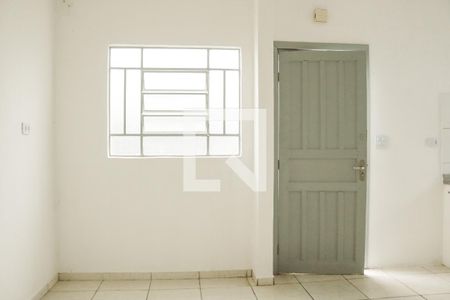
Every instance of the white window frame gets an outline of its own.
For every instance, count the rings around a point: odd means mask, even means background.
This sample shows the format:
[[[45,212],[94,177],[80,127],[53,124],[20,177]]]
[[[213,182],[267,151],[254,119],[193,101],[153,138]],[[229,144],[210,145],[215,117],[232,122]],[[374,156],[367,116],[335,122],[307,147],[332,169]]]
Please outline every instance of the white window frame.
[[[241,118],[242,102],[242,52],[240,47],[223,47],[161,46],[145,46],[111,45],[108,47],[107,84],[107,132],[108,158],[174,158],[181,157],[217,158],[240,157],[242,154],[242,122]],[[145,89],[144,82],[144,74],[147,72],[167,72],[180,73],[184,72],[201,73],[206,73],[206,89],[203,93],[195,91],[191,94],[201,94],[206,96],[206,106],[205,113],[202,114],[198,111],[186,110],[179,116],[206,116],[206,133],[144,133],[144,119],[146,110],[144,108],[144,95],[153,93]],[[112,70],[123,70],[126,83],[126,70],[139,70],[141,73],[141,100],[140,133],[127,133],[126,128],[126,120],[127,116],[126,107],[126,101],[124,98],[124,130],[123,134],[119,134],[111,133],[111,118],[110,75]],[[203,49],[207,51],[207,64],[206,68],[148,68],[143,66],[144,54],[144,49]],[[148,155],[144,154],[144,137],[154,137],[156,136],[205,136],[207,142],[205,155]],[[209,101],[209,77],[210,71],[223,71],[224,84],[223,101],[223,134],[210,134],[209,115],[210,110]],[[239,79],[239,129],[237,134],[226,134],[226,128],[227,124],[225,104],[226,95],[226,78],[227,71],[237,72]],[[111,67],[111,50],[116,48],[125,49],[140,49],[141,53],[141,64],[139,68],[135,67]],[[111,155],[111,138],[116,136],[131,137],[140,137],[140,155]],[[237,69],[231,68],[210,68],[210,50],[237,50],[239,53],[239,64]],[[228,155],[210,155],[210,137],[223,137],[238,137],[239,149],[238,154]],[[189,91],[156,91],[155,89],[154,94],[165,94],[170,95],[181,94],[189,94]],[[127,92],[125,82],[124,86],[124,96]],[[159,116],[174,116],[174,114],[162,115]],[[199,112],[199,114],[194,113]]]

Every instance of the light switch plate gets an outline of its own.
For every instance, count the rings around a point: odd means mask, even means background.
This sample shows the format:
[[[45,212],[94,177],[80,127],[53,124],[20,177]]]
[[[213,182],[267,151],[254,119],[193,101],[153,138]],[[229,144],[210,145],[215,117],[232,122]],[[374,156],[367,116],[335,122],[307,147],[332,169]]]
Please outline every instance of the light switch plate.
[[[315,22],[326,23],[328,22],[328,11],[327,9],[317,8],[314,11],[314,18]]]
[[[376,148],[380,149],[384,149],[388,147],[389,141],[389,137],[385,135],[377,135],[376,138]]]
[[[31,125],[28,123],[26,123],[22,122],[21,127],[22,136],[23,135],[29,135],[31,131]]]

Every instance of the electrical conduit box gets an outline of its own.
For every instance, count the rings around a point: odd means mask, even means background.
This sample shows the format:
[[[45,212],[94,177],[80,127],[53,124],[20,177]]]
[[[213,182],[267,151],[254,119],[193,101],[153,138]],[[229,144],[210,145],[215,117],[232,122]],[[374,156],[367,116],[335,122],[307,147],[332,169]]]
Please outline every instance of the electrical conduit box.
[[[314,21],[316,22],[323,23],[327,23],[328,21],[328,11],[327,9],[317,8],[314,11]]]

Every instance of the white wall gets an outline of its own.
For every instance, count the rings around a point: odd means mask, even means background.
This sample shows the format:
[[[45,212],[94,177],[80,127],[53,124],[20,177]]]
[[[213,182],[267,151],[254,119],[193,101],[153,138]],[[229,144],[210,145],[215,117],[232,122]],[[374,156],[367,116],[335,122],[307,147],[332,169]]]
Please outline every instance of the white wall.
[[[255,16],[255,28],[254,32],[256,69],[255,74],[255,106],[265,111],[267,124],[267,133],[265,139],[261,137],[264,133],[264,129],[262,123],[258,128],[259,132],[255,134],[256,139],[260,147],[266,147],[267,153],[266,166],[267,177],[266,175],[267,186],[266,190],[257,193],[257,199],[255,207],[255,228],[253,250],[253,265],[254,277],[267,279],[272,277],[273,273],[274,233],[274,203],[273,199],[274,191],[273,186],[274,176],[274,114],[273,105],[274,101],[273,92],[273,15],[275,6],[277,2],[270,0],[255,0],[254,10]],[[259,169],[264,169],[263,157],[259,157],[257,163]],[[265,146],[263,141],[266,141]]]
[[[52,133],[52,95],[53,13],[53,0],[1,0],[0,5],[0,180],[0,289],[2,299],[21,300],[29,300],[56,276],[55,208],[53,197],[52,173],[53,168]],[[31,136],[21,136],[21,120],[32,124]]]
[[[106,150],[107,52],[108,44],[237,46],[242,48],[243,62],[243,102],[245,107],[253,106],[253,21],[252,0],[145,1],[141,0],[75,0],[72,9],[59,5],[57,26],[56,89],[58,194],[60,223],[60,272],[98,272],[179,271],[251,269],[251,242],[255,195],[225,164],[223,159],[202,158],[198,160],[198,177],[204,179],[222,179],[222,193],[183,192],[182,159],[108,159]],[[250,127],[244,131],[244,160],[252,168],[252,132]]]
[[[419,0],[341,0],[233,0],[153,1],[133,0],[99,1],[76,0],[70,10],[60,4],[57,25],[56,89],[58,198],[60,202],[60,272],[167,271],[216,270],[254,268],[258,277],[268,277],[272,274],[273,168],[273,40],[370,44],[370,177],[368,229],[368,266],[413,265],[441,262],[442,226],[441,184],[438,149],[425,147],[425,138],[438,136],[438,95],[449,90],[450,70],[449,46],[450,4],[445,0],[436,0],[431,3]],[[253,106],[254,87],[258,105],[268,109],[268,192],[253,193],[218,159],[201,159],[198,163],[199,178],[222,178],[222,193],[182,193],[182,162],[178,159],[106,159],[106,49],[109,44],[178,45],[226,45],[243,47],[244,107]],[[329,8],[330,20],[328,24],[312,23],[312,11],[316,6]],[[245,161],[252,166],[252,130],[244,133]],[[374,143],[376,134],[389,135],[390,143],[386,149],[376,149]]]
[[[410,265],[439,263],[441,259],[442,208],[441,203],[442,179],[440,175],[438,148],[429,148],[424,145],[426,137],[439,137],[438,118],[438,97],[440,93],[449,91],[450,73],[450,36],[447,31],[450,26],[450,3],[445,0],[428,1],[392,0],[371,1],[351,0],[334,1],[328,0],[263,0],[259,2],[269,7],[276,4],[264,21],[266,28],[266,39],[287,41],[346,43],[361,43],[370,45],[370,167],[370,179],[368,227],[368,266]],[[311,21],[315,6],[329,9],[330,19],[328,24],[318,24]],[[376,134],[389,135],[390,144],[386,150],[376,149],[374,143]],[[265,52],[268,59],[263,62],[266,73],[274,64],[269,58],[267,42],[261,51]],[[271,82],[270,77],[260,85],[265,94],[270,93]],[[273,114],[272,97],[268,96],[263,105],[267,105]],[[272,198],[271,193],[261,196],[266,200]]]

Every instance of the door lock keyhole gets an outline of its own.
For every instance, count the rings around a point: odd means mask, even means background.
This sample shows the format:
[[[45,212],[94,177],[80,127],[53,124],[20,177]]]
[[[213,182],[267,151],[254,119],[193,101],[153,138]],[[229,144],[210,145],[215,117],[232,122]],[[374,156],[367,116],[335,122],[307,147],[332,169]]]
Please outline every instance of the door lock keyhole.
[[[366,164],[365,160],[360,160],[357,165],[353,167],[353,171],[354,170],[359,172],[359,178],[361,181],[365,181],[366,177],[367,163]]]

